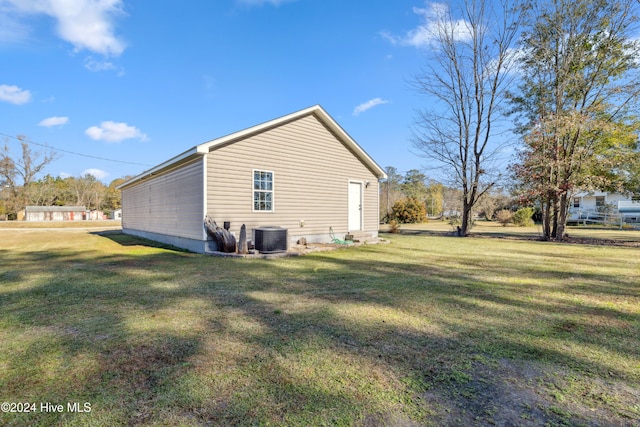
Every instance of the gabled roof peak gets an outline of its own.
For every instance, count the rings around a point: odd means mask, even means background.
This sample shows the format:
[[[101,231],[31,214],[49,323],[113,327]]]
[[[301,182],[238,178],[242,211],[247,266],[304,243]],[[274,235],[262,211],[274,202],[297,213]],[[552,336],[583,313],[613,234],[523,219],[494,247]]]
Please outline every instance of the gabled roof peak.
[[[317,104],[312,106],[269,121],[242,130],[204,143],[197,146],[196,150],[201,153],[207,153],[217,146],[228,144],[285,124],[309,115],[314,115],[355,153],[360,160],[380,179],[386,178],[385,172],[321,106]]]
[[[136,182],[175,167],[180,164],[206,154],[218,146],[230,144],[234,142],[285,124],[309,115],[313,115],[319,120],[338,138],[351,149],[354,154],[380,179],[386,178],[385,172],[320,105],[315,105],[269,121],[223,136],[195,146],[165,162],[146,171],[118,186],[119,190]]]

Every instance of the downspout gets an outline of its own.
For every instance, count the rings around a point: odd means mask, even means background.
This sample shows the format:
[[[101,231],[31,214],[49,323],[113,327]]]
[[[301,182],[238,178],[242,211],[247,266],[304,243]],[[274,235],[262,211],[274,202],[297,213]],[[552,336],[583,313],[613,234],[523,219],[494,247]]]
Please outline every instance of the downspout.
[[[380,217],[380,180],[376,175],[376,186],[377,204],[376,225],[376,229],[379,233]]]
[[[208,162],[208,153],[206,153],[202,156],[203,166],[203,178],[202,176],[203,181],[202,208],[203,209],[201,217],[202,223],[204,224],[204,220],[207,214],[208,210],[207,196],[208,192],[208,166],[207,168]],[[208,237],[204,226],[203,224],[202,229],[202,240],[206,241]]]

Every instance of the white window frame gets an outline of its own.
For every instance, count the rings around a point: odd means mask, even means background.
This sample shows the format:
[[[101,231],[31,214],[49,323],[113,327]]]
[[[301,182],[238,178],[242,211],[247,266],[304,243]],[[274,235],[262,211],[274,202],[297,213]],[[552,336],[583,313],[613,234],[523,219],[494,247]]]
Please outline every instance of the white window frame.
[[[252,198],[251,202],[252,206],[252,211],[260,213],[270,213],[275,212],[275,174],[273,171],[262,169],[253,169],[251,177]],[[271,173],[271,190],[255,190],[255,172],[264,173]],[[255,202],[255,196],[256,192],[271,192],[271,210],[266,210],[256,209]]]

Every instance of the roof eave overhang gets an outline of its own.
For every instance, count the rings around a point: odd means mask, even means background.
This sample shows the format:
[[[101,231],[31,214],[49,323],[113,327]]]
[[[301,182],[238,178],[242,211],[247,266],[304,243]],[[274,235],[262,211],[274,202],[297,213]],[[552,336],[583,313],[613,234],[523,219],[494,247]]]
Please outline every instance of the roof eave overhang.
[[[173,169],[181,165],[203,156],[207,152],[200,151],[198,145],[150,169],[145,171],[115,188],[122,189],[137,183],[148,178],[161,174],[171,169]]]
[[[374,174],[379,179],[386,179],[387,177],[385,172],[366,152],[333,118],[320,107],[318,105],[319,111],[322,114],[321,119],[332,132],[346,143],[346,144],[356,155]]]

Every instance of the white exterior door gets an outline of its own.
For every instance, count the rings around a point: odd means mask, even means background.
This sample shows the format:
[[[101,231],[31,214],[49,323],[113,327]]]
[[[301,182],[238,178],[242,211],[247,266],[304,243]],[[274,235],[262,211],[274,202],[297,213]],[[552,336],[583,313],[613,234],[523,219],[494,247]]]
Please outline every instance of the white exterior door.
[[[349,212],[348,223],[349,231],[358,231],[362,230],[362,183],[358,182],[349,182]]]

